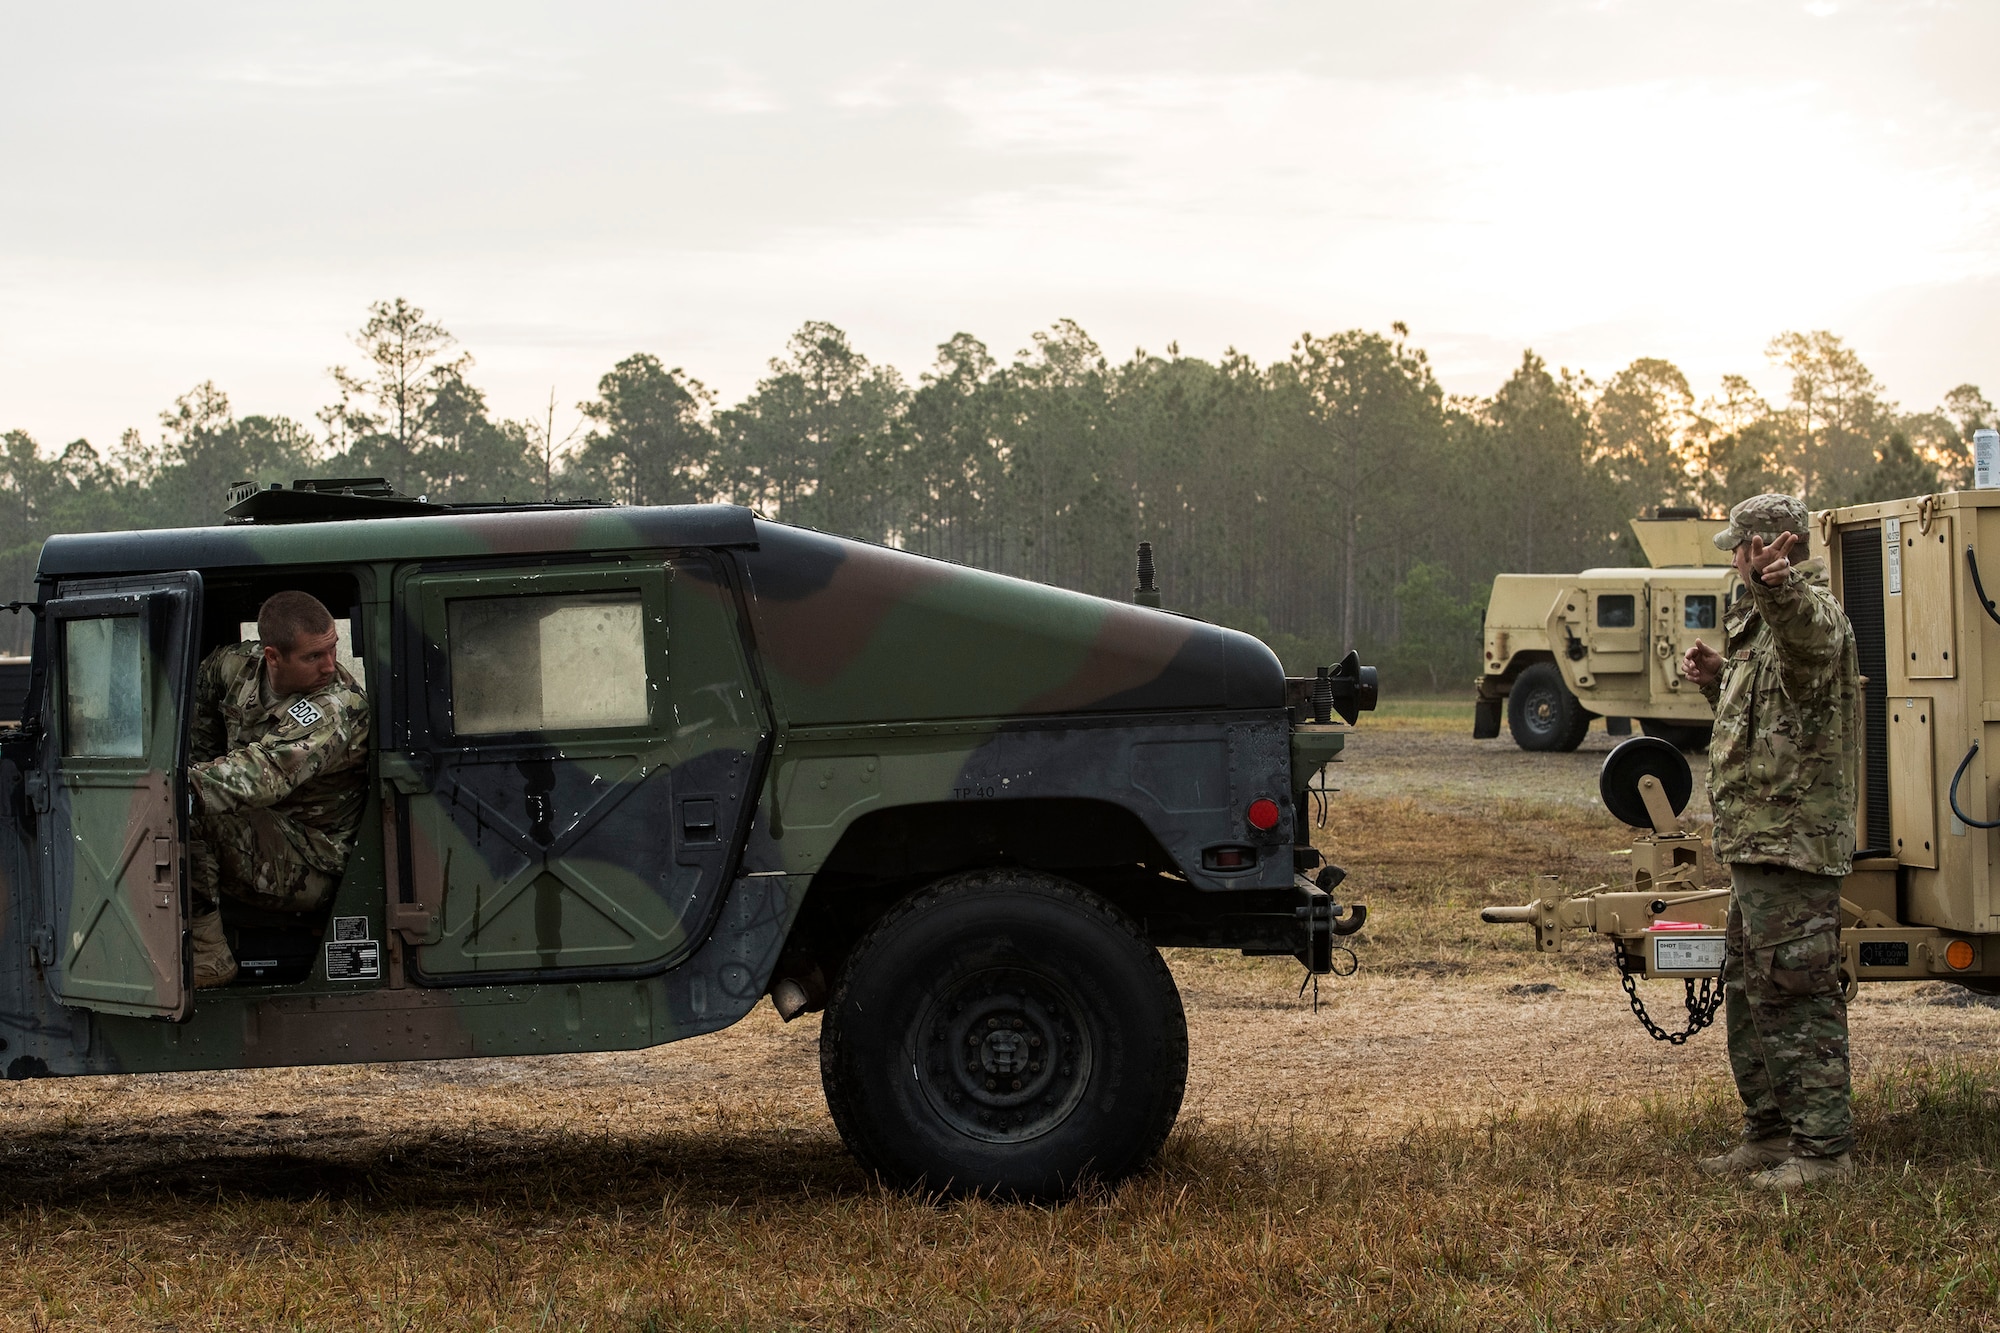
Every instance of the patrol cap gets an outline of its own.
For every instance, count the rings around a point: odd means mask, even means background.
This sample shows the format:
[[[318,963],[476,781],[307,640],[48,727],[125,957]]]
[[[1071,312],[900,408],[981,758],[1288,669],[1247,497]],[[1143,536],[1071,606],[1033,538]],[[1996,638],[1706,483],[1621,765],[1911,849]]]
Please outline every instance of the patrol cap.
[[[1802,538],[1808,538],[1807,512],[1802,502],[1794,496],[1780,493],[1765,493],[1741,501],[1730,511],[1728,527],[1713,537],[1716,548],[1729,552],[1755,535],[1769,542],[1781,533],[1790,532]]]

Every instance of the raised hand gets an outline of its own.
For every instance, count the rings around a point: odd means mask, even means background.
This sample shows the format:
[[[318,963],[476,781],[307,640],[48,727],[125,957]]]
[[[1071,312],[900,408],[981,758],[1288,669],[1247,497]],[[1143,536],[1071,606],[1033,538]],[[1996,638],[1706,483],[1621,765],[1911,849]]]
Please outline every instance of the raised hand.
[[[1681,662],[1681,676],[1700,686],[1705,687],[1719,679],[1722,667],[1722,656],[1698,637],[1684,655]]]
[[[1790,554],[1801,540],[1796,533],[1784,532],[1767,546],[1760,537],[1753,535],[1750,540],[1749,562],[1753,576],[1759,579],[1768,587],[1782,586],[1791,572]]]

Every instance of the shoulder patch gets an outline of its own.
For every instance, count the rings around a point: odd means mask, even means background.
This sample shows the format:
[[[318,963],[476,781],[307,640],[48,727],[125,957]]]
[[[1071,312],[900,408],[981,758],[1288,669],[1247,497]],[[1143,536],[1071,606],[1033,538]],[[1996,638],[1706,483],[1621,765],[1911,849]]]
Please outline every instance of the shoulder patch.
[[[309,699],[300,699],[287,709],[287,715],[297,724],[302,727],[312,727],[321,721],[324,715]]]

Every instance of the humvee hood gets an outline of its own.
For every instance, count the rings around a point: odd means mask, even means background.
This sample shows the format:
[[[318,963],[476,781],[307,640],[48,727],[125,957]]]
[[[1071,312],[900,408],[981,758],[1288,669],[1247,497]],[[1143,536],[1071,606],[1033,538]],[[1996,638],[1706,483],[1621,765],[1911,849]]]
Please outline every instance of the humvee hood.
[[[1077,713],[1284,706],[1283,670],[1272,651],[1255,637],[1186,618],[760,520],[757,547],[744,556],[750,572],[757,640],[790,723],[804,725]]]

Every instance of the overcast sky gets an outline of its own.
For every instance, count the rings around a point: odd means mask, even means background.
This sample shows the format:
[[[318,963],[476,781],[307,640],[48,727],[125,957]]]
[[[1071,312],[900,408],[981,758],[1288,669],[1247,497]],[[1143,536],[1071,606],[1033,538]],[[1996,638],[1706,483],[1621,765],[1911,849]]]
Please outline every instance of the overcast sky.
[[[498,415],[528,415],[554,390],[565,412],[618,357],[647,350],[737,398],[803,320],[829,319],[914,380],[944,338],[965,329],[1006,357],[1058,317],[1076,318],[1116,359],[1136,347],[1279,358],[1298,334],[1406,321],[1452,391],[1491,392],[1528,348],[1601,377],[1641,355],[1674,359],[1705,393],[1730,369],[1783,393],[1761,352],[1779,330],[1828,328],[1846,337],[1906,407],[1926,407],[1966,380],[2000,394],[2000,3],[1909,0],[1443,0],[1270,2],[667,4],[94,4],[0,1],[0,427],[108,444],[203,378],[217,381],[239,409],[311,417],[371,300],[404,295],[442,320],[471,352]]]

